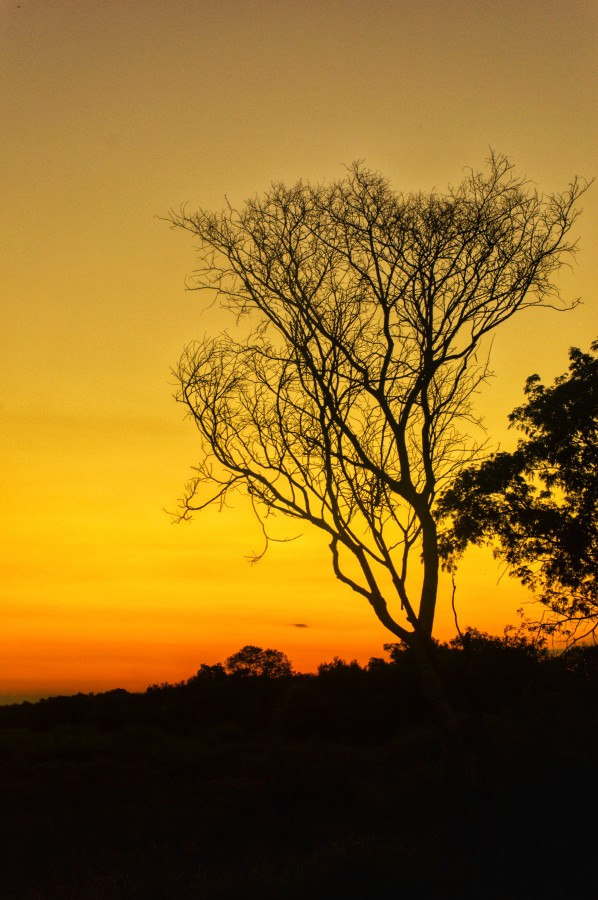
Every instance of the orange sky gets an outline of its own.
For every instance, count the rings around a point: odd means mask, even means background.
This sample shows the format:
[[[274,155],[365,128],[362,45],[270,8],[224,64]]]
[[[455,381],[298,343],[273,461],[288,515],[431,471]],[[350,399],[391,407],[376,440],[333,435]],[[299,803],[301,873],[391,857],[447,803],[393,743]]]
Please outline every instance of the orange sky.
[[[305,670],[337,654],[365,662],[390,638],[360,599],[334,580],[321,538],[310,534],[289,545],[276,545],[260,564],[251,568],[244,557],[260,547],[260,533],[242,505],[221,515],[212,510],[186,526],[173,526],[163,508],[173,509],[194,461],[194,431],[172,399],[170,371],[186,341],[222,325],[218,313],[201,314],[198,296],[184,291],[184,279],[193,267],[193,242],[158,218],[182,203],[219,209],[225,196],[237,203],[277,180],[336,178],[357,157],[387,175],[399,190],[441,189],[460,180],[465,166],[481,167],[490,147],[506,154],[545,191],[564,189],[572,175],[598,175],[597,8],[593,0],[504,0],[500,3],[466,0],[221,1],[193,0],[23,0],[19,3],[0,2],[2,85],[1,116],[2,456],[0,699],[112,688],[142,689],[150,682],[188,678],[201,663],[221,660],[247,642],[282,649]],[[587,194],[577,229],[581,248],[576,268],[559,279],[566,295],[583,297],[584,305],[568,315],[530,313],[496,334],[492,359],[496,375],[479,400],[492,440],[507,442],[505,416],[521,400],[524,379],[537,370],[547,381],[566,369],[569,345],[587,346],[598,334],[596,291],[598,189]],[[487,553],[475,552],[462,567],[457,595],[461,622],[499,633],[527,595],[500,572]],[[448,591],[442,590],[436,633],[441,639],[454,634]]]

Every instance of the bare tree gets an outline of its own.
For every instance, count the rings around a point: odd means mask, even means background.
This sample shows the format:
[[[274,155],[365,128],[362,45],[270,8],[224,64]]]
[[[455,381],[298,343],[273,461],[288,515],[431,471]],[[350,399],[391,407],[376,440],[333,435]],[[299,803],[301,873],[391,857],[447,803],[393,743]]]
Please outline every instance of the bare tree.
[[[431,639],[438,588],[439,558],[434,504],[436,495],[477,452],[466,430],[472,419],[472,394],[489,372],[478,353],[484,337],[521,310],[534,306],[564,306],[553,277],[575,248],[567,238],[577,215],[576,202],[586,187],[576,179],[563,194],[543,197],[524,179],[515,176],[506,157],[491,156],[487,173],[469,172],[460,186],[442,194],[397,194],[382,176],[354,163],[343,179],[329,185],[276,185],[238,210],[229,206],[221,213],[172,214],[172,223],[199,238],[201,249],[193,286],[210,290],[237,319],[243,337],[226,333],[190,344],[178,365],[179,400],[186,405],[201,435],[202,456],[182,504],[182,519],[237,490],[247,493],[267,535],[267,518],[277,513],[307,522],[327,533],[335,576],[369,602],[382,625],[417,652],[422,672],[431,666]]]

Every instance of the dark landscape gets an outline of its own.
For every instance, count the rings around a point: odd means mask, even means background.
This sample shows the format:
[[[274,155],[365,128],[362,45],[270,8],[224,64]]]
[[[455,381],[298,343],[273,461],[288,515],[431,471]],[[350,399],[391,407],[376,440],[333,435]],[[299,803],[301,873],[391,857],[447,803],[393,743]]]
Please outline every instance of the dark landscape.
[[[215,898],[264,898],[533,897],[545,892],[575,897],[591,884],[595,856],[598,654],[596,646],[576,647],[557,657],[518,637],[494,638],[471,630],[465,640],[437,646],[437,658],[463,731],[458,753],[450,753],[426,710],[411,652],[400,645],[387,645],[388,655],[363,667],[337,659],[320,667],[317,675],[291,673],[285,654],[247,647],[221,665],[205,666],[183,683],[154,685],[139,695],[120,689],[0,707],[1,817],[1,896],[13,900],[96,898]]]

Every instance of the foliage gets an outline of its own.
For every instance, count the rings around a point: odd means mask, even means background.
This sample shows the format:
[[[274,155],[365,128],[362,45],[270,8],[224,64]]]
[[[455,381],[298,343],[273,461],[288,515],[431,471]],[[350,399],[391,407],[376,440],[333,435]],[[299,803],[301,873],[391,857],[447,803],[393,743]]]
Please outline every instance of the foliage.
[[[234,490],[246,493],[262,523],[267,547],[275,514],[310,523],[327,534],[335,575],[369,602],[382,624],[403,641],[426,644],[432,631],[437,596],[439,561],[433,502],[440,486],[447,484],[476,449],[466,432],[472,417],[471,395],[488,370],[479,360],[479,345],[490,332],[524,308],[560,303],[552,277],[575,247],[566,239],[577,214],[576,203],[585,187],[576,180],[562,195],[542,197],[523,179],[516,177],[507,158],[491,156],[487,174],[470,171],[461,185],[444,193],[401,195],[381,176],[356,163],[341,180],[329,185],[275,185],[263,197],[250,200],[239,210],[172,214],[172,223],[200,240],[194,287],[207,290],[235,317],[242,336],[205,337],[187,348],[178,367],[179,398],[195,422],[201,438],[201,457],[182,504],[182,519],[214,502],[224,504]],[[408,560],[416,550],[423,563],[417,587],[408,584]]]
[[[217,663],[213,665],[202,663],[195,676],[188,680],[187,685],[199,681],[219,681],[226,676],[226,669],[222,663]]]
[[[492,543],[497,556],[506,562],[511,573],[536,593],[546,612],[540,627],[550,633],[558,632],[573,640],[586,637],[598,629],[598,345],[596,341],[588,354],[576,348],[571,348],[569,371],[557,378],[551,387],[544,386],[537,374],[528,378],[525,388],[526,402],[510,415],[510,423],[524,433],[515,451],[496,453],[477,467],[464,470],[440,499],[439,510],[451,520],[441,547],[452,565],[469,544]]]
[[[318,674],[320,677],[334,675],[340,672],[344,674],[350,671],[362,670],[357,661],[358,660],[353,660],[349,663],[337,656],[334,656],[332,661],[319,664],[317,668]]]
[[[251,645],[246,645],[226,659],[225,667],[227,674],[241,676],[258,676],[270,678],[289,677],[293,672],[291,662],[283,652],[271,649],[264,649]]]

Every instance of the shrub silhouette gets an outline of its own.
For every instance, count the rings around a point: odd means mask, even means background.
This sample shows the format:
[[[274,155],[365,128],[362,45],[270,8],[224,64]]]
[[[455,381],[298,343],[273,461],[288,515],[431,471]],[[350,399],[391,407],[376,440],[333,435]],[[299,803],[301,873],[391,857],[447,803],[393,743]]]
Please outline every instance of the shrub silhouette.
[[[225,664],[226,672],[231,675],[242,676],[254,676],[271,678],[286,677],[293,675],[292,663],[283,652],[271,649],[265,649],[252,645],[246,645],[236,653],[227,658]]]

